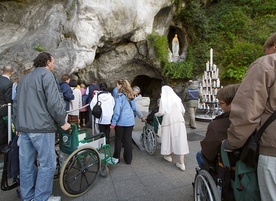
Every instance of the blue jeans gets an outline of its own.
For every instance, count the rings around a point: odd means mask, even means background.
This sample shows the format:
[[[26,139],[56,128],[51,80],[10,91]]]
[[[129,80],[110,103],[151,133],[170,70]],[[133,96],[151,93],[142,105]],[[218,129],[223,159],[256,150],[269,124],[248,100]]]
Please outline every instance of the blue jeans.
[[[52,193],[53,184],[53,180],[56,168],[55,140],[55,133],[21,133],[19,142],[20,144],[19,149],[20,171],[20,184],[21,194],[24,201],[34,199],[34,201],[47,201]],[[36,164],[36,159],[39,164],[39,169]]]
[[[196,159],[198,163],[198,164],[200,168],[204,163],[201,152],[199,152],[201,151],[197,152],[196,157]]]

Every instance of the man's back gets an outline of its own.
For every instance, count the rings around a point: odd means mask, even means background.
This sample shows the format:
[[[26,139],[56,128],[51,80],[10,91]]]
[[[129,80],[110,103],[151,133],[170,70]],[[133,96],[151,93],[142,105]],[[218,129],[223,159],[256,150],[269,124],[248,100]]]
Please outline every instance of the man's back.
[[[14,107],[15,125],[18,131],[27,132],[35,132],[33,133],[42,132],[40,133],[48,132],[56,131],[55,120],[61,125],[63,125],[65,121],[64,120],[66,115],[64,103],[60,93],[55,79],[53,75],[50,71],[43,67],[38,67],[28,74],[22,77],[21,81],[19,83],[17,91],[17,95],[14,101]]]
[[[11,103],[12,103],[12,83],[8,78],[1,75],[0,78],[0,106],[4,104]],[[7,116],[7,108],[0,108],[0,116]]]

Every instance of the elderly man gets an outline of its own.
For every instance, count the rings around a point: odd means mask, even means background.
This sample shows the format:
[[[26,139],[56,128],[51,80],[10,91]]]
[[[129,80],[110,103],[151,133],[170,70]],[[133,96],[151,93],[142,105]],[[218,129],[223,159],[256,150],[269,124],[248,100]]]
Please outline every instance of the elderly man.
[[[0,151],[1,153],[6,145],[7,145],[8,141],[8,131],[6,126],[4,122],[2,117],[6,116],[8,115],[8,111],[7,107],[1,107],[4,105],[8,103],[12,103],[12,82],[10,79],[14,72],[13,68],[10,66],[5,66],[2,71],[2,75],[0,77]]]

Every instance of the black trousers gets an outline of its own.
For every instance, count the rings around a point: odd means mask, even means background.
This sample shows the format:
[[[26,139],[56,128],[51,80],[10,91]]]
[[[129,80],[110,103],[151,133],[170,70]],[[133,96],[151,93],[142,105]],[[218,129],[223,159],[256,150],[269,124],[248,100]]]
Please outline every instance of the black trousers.
[[[6,124],[5,125],[4,121],[0,115],[0,146],[3,145],[7,145],[8,143],[8,130]]]
[[[122,146],[122,139],[124,143],[124,155],[123,153],[124,160],[126,164],[131,164],[132,158],[132,136],[133,126],[125,127],[120,126],[116,126],[115,129],[115,148],[113,157],[116,158],[120,159],[120,155]]]
[[[99,124],[99,128],[100,132],[102,132],[106,134],[106,143],[109,144],[110,144],[110,138],[109,140],[110,136],[110,124],[106,125],[102,124]]]

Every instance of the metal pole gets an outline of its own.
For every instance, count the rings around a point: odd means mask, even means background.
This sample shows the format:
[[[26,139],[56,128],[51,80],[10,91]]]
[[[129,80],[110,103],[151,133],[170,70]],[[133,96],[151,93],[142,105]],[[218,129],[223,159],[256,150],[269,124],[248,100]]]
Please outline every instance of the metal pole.
[[[10,103],[8,103],[8,141],[9,143],[12,139],[12,134],[11,127],[12,129],[11,116],[11,108],[12,104]]]

